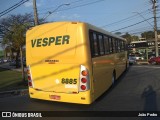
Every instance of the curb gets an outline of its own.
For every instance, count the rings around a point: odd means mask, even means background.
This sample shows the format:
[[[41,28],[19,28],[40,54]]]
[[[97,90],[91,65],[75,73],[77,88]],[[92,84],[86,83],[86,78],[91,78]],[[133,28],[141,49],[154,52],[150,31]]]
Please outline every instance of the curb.
[[[28,89],[23,89],[19,90],[15,90],[9,91],[0,92],[0,98],[12,96],[18,95],[23,96],[24,95],[28,95],[29,92]]]

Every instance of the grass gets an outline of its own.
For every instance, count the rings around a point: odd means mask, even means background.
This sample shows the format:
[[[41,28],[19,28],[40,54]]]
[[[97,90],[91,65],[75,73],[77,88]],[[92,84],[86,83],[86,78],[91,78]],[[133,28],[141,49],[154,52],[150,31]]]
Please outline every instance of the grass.
[[[7,69],[0,68],[0,92],[5,91],[15,90],[20,89],[24,89],[28,88],[27,84],[22,81],[22,77],[21,72],[9,70]]]

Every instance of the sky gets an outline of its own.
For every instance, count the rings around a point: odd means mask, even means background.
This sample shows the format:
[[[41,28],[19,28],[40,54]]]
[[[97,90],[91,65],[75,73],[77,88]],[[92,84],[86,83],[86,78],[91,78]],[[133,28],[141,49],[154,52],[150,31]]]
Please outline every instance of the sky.
[[[131,34],[132,35],[139,35],[143,32],[146,31],[153,30],[154,23],[152,5],[151,0],[36,0],[37,4],[38,16],[40,18],[45,18],[49,13],[47,12],[54,12],[45,19],[50,22],[61,21],[78,21],[85,22],[89,23],[113,33],[118,32],[122,32],[120,33],[125,34],[127,32]],[[0,17],[0,19],[12,14],[19,14],[32,13],[33,15],[33,2],[34,1],[30,0],[29,1],[20,6],[12,11],[5,15]],[[22,0],[0,0],[0,13],[7,9],[13,5],[21,1]],[[157,27],[160,28],[160,4],[160,0],[157,0],[157,5],[159,5],[157,9],[157,21]],[[70,5],[65,5],[65,4],[69,4]]]

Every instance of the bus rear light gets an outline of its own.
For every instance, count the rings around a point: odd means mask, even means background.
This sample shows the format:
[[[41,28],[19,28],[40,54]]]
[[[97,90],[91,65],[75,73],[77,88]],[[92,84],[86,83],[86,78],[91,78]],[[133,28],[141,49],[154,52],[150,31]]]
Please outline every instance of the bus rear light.
[[[33,87],[32,75],[31,72],[30,66],[28,66],[27,71],[28,84],[29,87]]]
[[[86,86],[85,85],[81,85],[81,89],[84,90],[86,90]]]
[[[83,76],[87,76],[88,74],[89,73],[85,70],[83,70],[82,73]]]
[[[86,91],[90,89],[90,85],[89,72],[88,70],[85,66],[81,65],[80,68],[80,78],[79,91],[83,92]]]
[[[32,87],[32,82],[28,82],[28,86],[31,87]]]
[[[82,83],[86,83],[87,81],[87,79],[86,78],[82,78],[81,81]]]
[[[27,74],[30,74],[30,72],[28,68],[27,70]]]
[[[32,77],[28,76],[28,80],[31,80],[31,78]]]

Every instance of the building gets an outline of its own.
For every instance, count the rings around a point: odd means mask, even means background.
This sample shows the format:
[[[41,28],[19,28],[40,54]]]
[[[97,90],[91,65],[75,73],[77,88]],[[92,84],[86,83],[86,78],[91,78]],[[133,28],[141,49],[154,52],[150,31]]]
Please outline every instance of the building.
[[[146,40],[144,41],[138,41],[130,42],[132,43],[128,45],[129,54],[133,54],[136,53],[134,54],[139,54],[144,57],[145,60],[148,60],[151,56],[155,56],[155,41],[153,40]],[[158,45],[159,53],[160,55],[160,40],[158,40]]]

